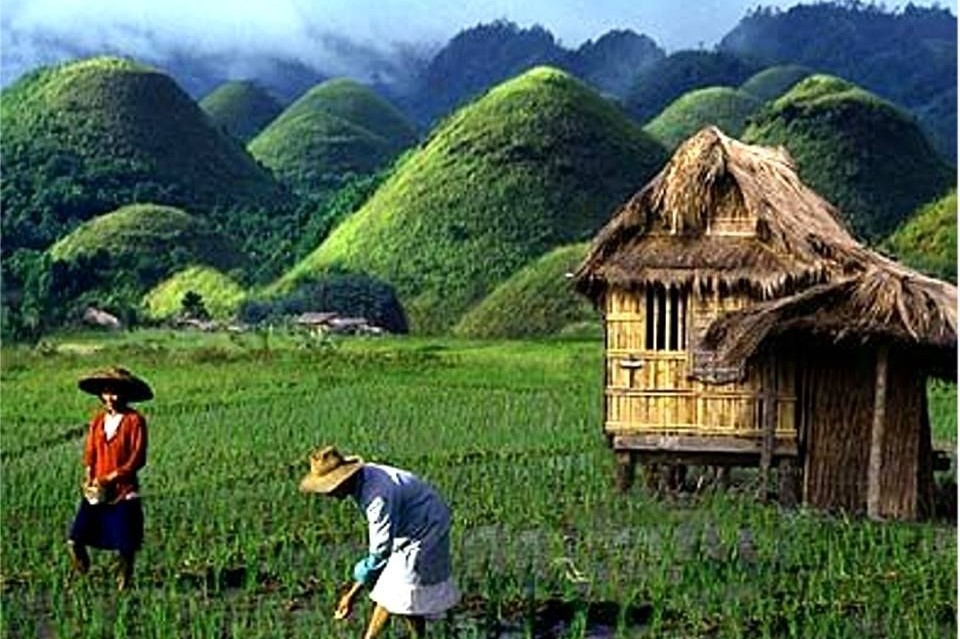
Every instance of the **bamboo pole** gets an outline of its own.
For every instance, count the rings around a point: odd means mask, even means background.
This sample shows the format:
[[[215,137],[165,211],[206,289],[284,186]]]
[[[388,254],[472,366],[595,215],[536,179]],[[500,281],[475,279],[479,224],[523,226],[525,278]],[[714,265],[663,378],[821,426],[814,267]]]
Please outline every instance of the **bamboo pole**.
[[[771,356],[764,366],[764,376],[762,388],[763,416],[763,428],[758,493],[758,497],[766,501],[768,493],[769,479],[769,473],[771,465],[777,419],[776,392],[776,360]]]
[[[886,346],[881,346],[877,352],[873,418],[871,436],[868,469],[867,504],[867,515],[872,519],[879,519],[881,494],[880,485],[884,434],[886,418],[886,397],[888,350]]]

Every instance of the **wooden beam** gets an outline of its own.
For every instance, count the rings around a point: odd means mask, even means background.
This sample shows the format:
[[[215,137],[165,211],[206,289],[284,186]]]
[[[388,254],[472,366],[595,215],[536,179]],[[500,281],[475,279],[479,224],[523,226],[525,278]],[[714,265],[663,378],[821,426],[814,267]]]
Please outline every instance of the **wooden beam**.
[[[776,378],[776,361],[772,354],[764,366],[764,375],[762,383],[762,393],[763,419],[761,449],[758,497],[765,501],[768,495],[769,475],[773,454],[777,421]]]
[[[880,519],[881,492],[880,488],[883,450],[883,445],[886,417],[885,413],[888,357],[888,350],[886,346],[882,346],[877,350],[876,361],[876,370],[874,406],[868,467],[867,498],[867,515],[872,519]]]
[[[745,438],[719,435],[711,436],[652,434],[613,434],[611,446],[617,450],[632,450],[637,452],[672,454],[683,453],[728,455],[741,455],[755,459],[759,459],[761,448],[760,443],[756,437]],[[777,458],[786,456],[793,457],[797,456],[797,447],[795,438],[780,438],[775,441],[773,456]]]

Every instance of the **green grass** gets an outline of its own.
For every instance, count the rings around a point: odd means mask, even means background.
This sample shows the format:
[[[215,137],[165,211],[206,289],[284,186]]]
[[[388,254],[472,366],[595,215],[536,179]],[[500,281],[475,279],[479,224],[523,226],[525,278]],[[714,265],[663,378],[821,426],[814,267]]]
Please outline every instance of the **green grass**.
[[[740,90],[752,95],[764,102],[777,99],[792,88],[796,84],[813,73],[810,69],[799,65],[777,65],[765,69],[752,76],[740,86]]]
[[[840,209],[846,221],[856,235],[869,241],[878,241],[886,237],[918,207],[944,194],[955,181],[955,174],[937,155],[914,120],[891,104],[846,81],[827,75],[813,75],[802,81],[755,116],[743,137],[746,142],[771,146],[784,145],[796,160],[801,178],[811,187]]]
[[[644,130],[669,149],[674,149],[682,142],[707,125],[715,125],[728,135],[738,139],[745,127],[747,118],[758,110],[763,105],[761,100],[744,91],[725,87],[710,87],[689,92],[672,103],[655,118],[644,126]]]
[[[365,272],[391,283],[398,292],[414,331],[437,332],[451,328],[465,311],[529,261],[557,246],[590,238],[620,203],[646,182],[665,160],[664,150],[601,97],[565,73],[542,66],[500,85],[443,121],[420,148],[408,156],[362,208],[340,224],[320,247],[281,278],[276,288],[288,289],[298,280],[332,268]]]
[[[950,636],[956,632],[956,531],[952,526],[866,522],[758,505],[739,491],[657,500],[638,490],[624,497],[611,490],[613,459],[601,434],[602,354],[600,341],[492,342],[409,338],[320,342],[290,333],[232,335],[151,331],[116,335],[65,334],[32,350],[4,348],[1,373],[6,400],[0,406],[3,427],[2,596],[5,636],[272,637],[350,637],[359,635],[370,603],[362,600],[354,620],[344,624],[331,620],[338,589],[365,548],[365,524],[353,505],[297,494],[310,449],[329,441],[371,459],[408,467],[436,485],[453,507],[453,571],[474,612],[457,611],[458,637],[490,636],[499,620],[523,636],[524,612],[556,598],[583,612],[589,601],[641,606],[647,611],[637,627],[620,623],[620,636],[722,637],[773,636],[783,637]],[[137,569],[138,588],[121,598],[113,593],[107,553],[94,553],[94,572],[81,581],[68,575],[62,540],[79,496],[82,425],[95,403],[75,387],[80,375],[109,362],[121,362],[152,383],[157,399],[141,406],[150,421],[150,454],[142,479],[148,536]]]
[[[454,334],[466,337],[485,338],[513,338],[547,336],[556,333],[571,324],[598,320],[599,316],[587,299],[573,290],[572,283],[565,275],[573,271],[586,254],[588,242],[556,248],[526,266],[501,284],[478,304],[467,312],[454,328]]]
[[[248,147],[254,158],[272,170],[279,179],[302,193],[315,194],[330,191],[351,177],[370,174],[388,164],[390,160],[415,142],[417,133],[398,110],[371,90],[351,80],[338,79],[328,81],[312,89],[292,104],[251,141]]]
[[[263,88],[251,81],[228,81],[218,86],[199,102],[199,106],[208,114],[215,125],[224,129],[239,140],[246,142],[259,133],[265,126],[282,112],[283,106]]]
[[[885,241],[883,248],[896,256],[898,260],[929,275],[957,283],[957,198],[956,189],[947,195],[922,207],[916,214],[911,217],[890,237]]]
[[[0,107],[4,177],[2,184],[4,253],[19,247],[45,248],[81,221],[130,203],[150,201],[182,207],[198,214],[218,209],[270,206],[274,211],[288,203],[288,198],[266,171],[257,165],[239,143],[213,126],[204,112],[167,75],[148,67],[116,58],[95,58],[39,70],[28,74],[3,91]]]
[[[246,290],[228,276],[213,268],[200,266],[191,266],[160,283],[145,295],[143,301],[147,317],[154,320],[162,320],[171,318],[181,312],[183,296],[188,292],[192,291],[202,296],[206,309],[214,319],[229,319],[235,315],[240,305],[246,297]]]

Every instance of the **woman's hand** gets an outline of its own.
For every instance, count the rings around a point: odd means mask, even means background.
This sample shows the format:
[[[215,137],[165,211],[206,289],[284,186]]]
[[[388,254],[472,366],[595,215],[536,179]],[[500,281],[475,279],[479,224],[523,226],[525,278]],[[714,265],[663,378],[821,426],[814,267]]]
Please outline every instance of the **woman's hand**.
[[[339,598],[334,614],[334,619],[339,620],[345,620],[349,618],[352,612],[355,597],[362,587],[361,583],[354,583],[346,593]]]

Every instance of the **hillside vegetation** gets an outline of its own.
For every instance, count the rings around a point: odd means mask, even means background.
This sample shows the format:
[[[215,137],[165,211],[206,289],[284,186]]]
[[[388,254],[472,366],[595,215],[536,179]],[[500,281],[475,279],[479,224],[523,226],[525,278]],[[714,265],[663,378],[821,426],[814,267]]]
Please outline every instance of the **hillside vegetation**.
[[[352,177],[368,175],[388,164],[391,159],[416,141],[416,131],[398,110],[369,89],[351,80],[339,79],[326,82],[312,89],[286,109],[264,130],[251,141],[248,148],[256,159],[274,172],[277,178],[300,193],[310,195],[331,192]]]
[[[523,268],[498,286],[478,304],[468,311],[454,328],[454,333],[460,336],[482,338],[513,338],[546,336],[556,333],[568,325],[597,319],[598,315],[587,298],[574,291],[566,274],[573,271],[586,254],[589,244],[584,242],[556,248]]]
[[[799,82],[813,73],[809,68],[799,65],[776,65],[765,69],[752,76],[739,87],[742,91],[754,96],[764,102],[777,99]]]
[[[674,102],[644,127],[645,131],[669,149],[673,149],[686,139],[707,125],[715,125],[728,135],[739,138],[745,127],[747,119],[762,107],[763,101],[743,91],[726,87],[710,87],[689,92]]]
[[[183,309],[182,303],[187,293],[193,292],[201,296],[204,308],[213,319],[229,319],[235,315],[246,296],[245,289],[233,279],[215,268],[204,266],[191,266],[175,274],[158,284],[143,297],[143,305],[147,317],[154,320],[166,320],[179,314]]]
[[[893,105],[846,81],[828,75],[813,75],[802,81],[755,116],[743,137],[745,141],[769,146],[784,145],[797,162],[801,178],[827,199],[839,207],[855,234],[868,241],[880,241],[921,205],[944,194],[955,179],[952,171],[938,156],[914,120]]]
[[[894,233],[884,244],[884,248],[905,264],[935,277],[957,283],[957,194],[955,189],[947,195],[923,207]]]
[[[228,81],[219,86],[199,102],[199,106],[208,114],[215,125],[222,128],[239,140],[246,142],[260,132],[265,126],[282,112],[283,105],[255,82],[249,81]]]
[[[80,222],[128,203],[149,201],[179,206],[199,214],[217,209],[225,212],[260,206],[276,209],[287,204],[286,195],[267,173],[252,160],[239,143],[213,126],[200,108],[167,75],[133,62],[114,58],[96,58],[32,72],[2,92],[0,107],[4,177],[2,184],[2,228],[5,254],[19,247],[44,248]]]
[[[418,150],[409,156],[358,212],[345,219],[319,248],[284,276],[276,288],[286,289],[299,279],[333,268],[368,273],[395,285],[415,331],[439,331],[451,327],[465,310],[532,259],[559,245],[590,238],[617,206],[651,177],[665,160],[665,150],[598,95],[564,72],[542,66],[503,84],[444,121]]]

